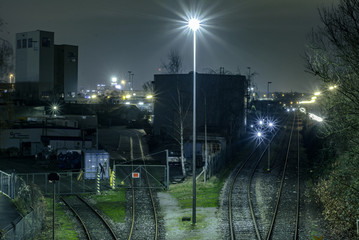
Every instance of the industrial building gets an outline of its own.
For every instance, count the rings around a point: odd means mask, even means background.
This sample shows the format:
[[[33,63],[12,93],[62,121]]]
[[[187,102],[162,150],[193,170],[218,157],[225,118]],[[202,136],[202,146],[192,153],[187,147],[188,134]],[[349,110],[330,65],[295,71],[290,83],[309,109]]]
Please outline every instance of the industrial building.
[[[17,98],[24,101],[40,101],[64,99],[66,101],[76,100],[77,96],[77,85],[78,79],[77,75],[78,61],[78,47],[67,45],[54,45],[54,32],[36,30],[38,31],[25,32],[16,34],[16,79],[15,86]]]
[[[196,118],[197,132],[199,137],[204,135],[205,129],[209,136],[223,137],[229,142],[245,133],[246,113],[245,109],[247,100],[246,95],[247,82],[245,76],[239,75],[211,74],[201,74],[197,73],[196,78],[197,85],[196,98]],[[193,73],[187,74],[163,74],[154,76],[154,90],[155,94],[154,103],[154,121],[153,125],[154,135],[158,137],[161,141],[168,141],[179,136],[181,125],[183,126],[183,136],[188,142],[192,136],[193,102]]]
[[[9,151],[9,149],[13,149],[24,156],[33,156],[43,152],[47,149],[51,149],[51,151],[66,150],[73,150],[96,149],[98,145],[97,140],[97,116],[92,116],[70,115],[72,116],[51,117],[53,116],[33,117],[27,117],[19,121],[14,123],[10,128],[4,129],[0,132],[0,151]]]

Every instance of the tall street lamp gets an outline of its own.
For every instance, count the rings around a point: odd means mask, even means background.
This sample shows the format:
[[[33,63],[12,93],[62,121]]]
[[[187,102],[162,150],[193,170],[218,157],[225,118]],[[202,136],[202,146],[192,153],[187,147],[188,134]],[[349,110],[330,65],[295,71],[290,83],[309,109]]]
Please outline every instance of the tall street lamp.
[[[193,201],[192,208],[193,206],[192,213],[192,224],[196,224],[196,31],[199,29],[200,25],[200,21],[197,19],[193,18],[188,21],[188,26],[193,32],[193,153],[192,157],[193,165]]]

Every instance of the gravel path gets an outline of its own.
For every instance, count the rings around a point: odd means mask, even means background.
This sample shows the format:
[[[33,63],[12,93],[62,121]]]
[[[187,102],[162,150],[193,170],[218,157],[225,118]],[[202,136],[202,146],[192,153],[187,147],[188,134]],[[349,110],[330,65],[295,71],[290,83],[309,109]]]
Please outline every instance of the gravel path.
[[[158,192],[158,198],[160,202],[160,206],[161,210],[160,212],[163,217],[164,223],[164,227],[166,232],[165,237],[166,240],[172,240],[197,239],[210,240],[223,239],[220,226],[220,218],[218,215],[218,208],[197,208],[197,214],[198,226],[196,229],[182,228],[181,225],[182,217],[188,217],[192,216],[192,209],[189,208],[185,209],[181,209],[178,204],[177,200],[167,193],[162,192]]]

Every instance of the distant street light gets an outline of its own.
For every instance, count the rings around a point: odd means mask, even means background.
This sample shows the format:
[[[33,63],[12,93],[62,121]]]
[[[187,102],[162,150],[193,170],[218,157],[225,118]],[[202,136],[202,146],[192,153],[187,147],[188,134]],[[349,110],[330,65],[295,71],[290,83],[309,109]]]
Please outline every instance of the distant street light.
[[[53,103],[50,105],[50,109],[51,115],[56,116],[60,111],[60,107],[58,103]]]
[[[192,173],[193,181],[193,189],[192,220],[192,224],[196,224],[196,32],[200,27],[200,21],[197,19],[193,18],[188,21],[188,26],[193,32],[193,153],[192,157],[193,165],[192,163],[193,169]]]

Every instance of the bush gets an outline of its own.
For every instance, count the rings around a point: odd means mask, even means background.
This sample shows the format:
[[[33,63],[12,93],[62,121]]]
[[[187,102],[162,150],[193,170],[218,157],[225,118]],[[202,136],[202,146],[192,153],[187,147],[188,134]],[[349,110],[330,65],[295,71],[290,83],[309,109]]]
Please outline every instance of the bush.
[[[31,184],[27,184],[22,180],[20,178],[20,185],[19,190],[17,196],[13,201],[18,210],[23,216],[27,214],[33,210],[34,209],[36,209],[39,217],[43,219],[44,219],[44,210],[46,206],[45,200],[38,186],[34,184],[30,183]]]
[[[357,166],[359,162],[359,158],[356,154],[348,152],[339,157],[331,167],[332,171],[328,177],[322,179],[315,185],[315,191],[324,208],[323,213],[325,219],[329,221],[332,230],[334,234],[341,238],[348,238],[352,239],[356,234],[356,220],[359,214],[359,210],[357,206],[359,205],[359,170]]]

